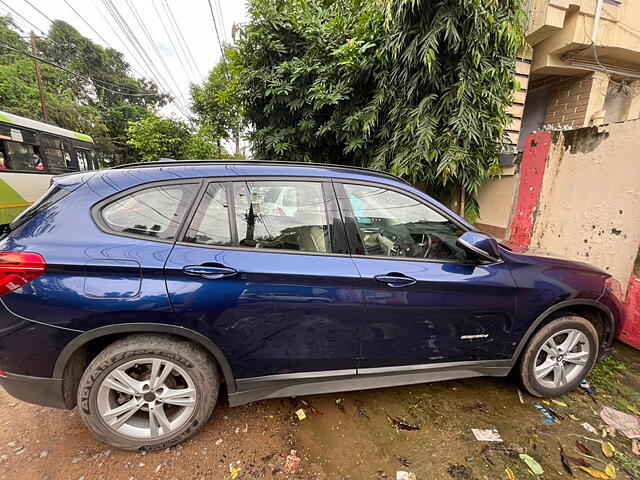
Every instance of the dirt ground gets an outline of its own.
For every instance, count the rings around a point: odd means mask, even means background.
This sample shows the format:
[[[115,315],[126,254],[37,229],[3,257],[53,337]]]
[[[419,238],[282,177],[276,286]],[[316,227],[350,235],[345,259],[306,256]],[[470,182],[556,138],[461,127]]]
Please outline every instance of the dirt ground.
[[[580,389],[559,399],[567,405],[544,404],[565,419],[551,424],[543,422],[543,417],[533,404],[537,399],[524,394],[521,403],[515,380],[484,378],[291,399],[270,400],[232,409],[222,399],[207,426],[194,438],[177,447],[147,454],[115,450],[97,440],[84,426],[76,412],[42,408],[14,400],[0,389],[0,479],[110,480],[163,479],[232,479],[230,464],[237,470],[239,479],[264,478],[309,480],[314,479],[395,479],[398,470],[410,472],[422,480],[451,479],[466,480],[509,479],[508,467],[516,479],[549,479],[592,478],[572,463],[573,477],[564,470],[560,457],[560,444],[567,457],[579,458],[600,471],[613,459],[619,479],[637,479],[640,471],[640,456],[631,452],[631,442],[619,433],[603,439],[601,431],[604,425],[596,413],[600,405],[609,405],[630,413],[640,406],[640,352],[619,344],[613,357],[602,363],[591,377],[596,393],[590,396]],[[470,428],[497,428],[504,443],[481,442],[475,439]],[[282,471],[285,455],[295,449],[302,462],[297,470],[287,474]],[[545,473],[537,478],[518,456],[524,452],[539,462]],[[397,430],[389,420],[387,414],[419,427],[416,431]],[[602,452],[602,441],[610,441],[618,452],[609,460]],[[598,434],[590,433],[580,425],[587,421],[598,430]],[[294,413],[302,407],[308,417],[301,422]],[[578,450],[577,441],[590,450],[591,456]]]

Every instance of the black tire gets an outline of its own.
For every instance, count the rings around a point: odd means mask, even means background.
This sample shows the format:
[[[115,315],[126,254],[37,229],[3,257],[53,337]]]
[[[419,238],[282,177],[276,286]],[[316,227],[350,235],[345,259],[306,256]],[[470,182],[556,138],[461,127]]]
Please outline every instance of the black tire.
[[[121,449],[130,450],[157,450],[173,446],[194,435],[209,419],[217,401],[220,385],[220,375],[215,363],[203,348],[179,337],[150,334],[136,334],[121,339],[108,346],[89,364],[80,381],[77,396],[80,415],[90,430],[107,443]],[[168,361],[182,369],[188,374],[196,390],[195,408],[184,425],[169,434],[157,439],[147,439],[125,436],[116,431],[107,424],[99,412],[97,401],[98,392],[102,383],[113,370],[122,365],[137,359],[157,359]]]
[[[522,355],[519,367],[519,374],[522,385],[531,395],[539,397],[552,397],[562,395],[576,388],[586,377],[598,358],[599,339],[598,334],[593,324],[583,317],[568,315],[557,318],[537,331],[529,341]],[[542,385],[534,375],[534,371],[537,355],[544,343],[555,335],[567,329],[573,329],[582,332],[589,343],[589,354],[583,369],[578,377],[560,387],[550,388]]]

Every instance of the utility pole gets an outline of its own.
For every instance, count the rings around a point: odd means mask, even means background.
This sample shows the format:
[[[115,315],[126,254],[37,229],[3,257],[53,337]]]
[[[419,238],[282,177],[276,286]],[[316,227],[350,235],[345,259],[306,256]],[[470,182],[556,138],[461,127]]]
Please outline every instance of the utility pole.
[[[31,48],[35,66],[36,79],[39,91],[40,100],[43,120],[48,122],[48,115],[45,101],[45,97],[44,88],[41,76],[40,63],[37,57],[37,53],[34,33],[32,30],[30,34],[31,42]]]

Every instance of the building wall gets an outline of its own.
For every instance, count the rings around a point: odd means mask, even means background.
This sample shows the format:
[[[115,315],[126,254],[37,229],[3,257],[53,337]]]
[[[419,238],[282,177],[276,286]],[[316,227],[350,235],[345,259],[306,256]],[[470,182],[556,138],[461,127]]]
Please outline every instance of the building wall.
[[[531,83],[531,88],[536,88],[546,86],[550,89],[547,99],[546,113],[544,119],[544,124],[559,127],[580,127],[585,125],[585,119],[591,90],[593,82],[593,75],[588,74],[574,77],[562,76],[548,76]]]
[[[547,156],[544,177],[535,215],[531,238],[530,248],[538,249],[564,257],[587,262],[603,268],[619,280],[625,291],[631,274],[640,243],[640,166],[637,160],[637,153],[640,149],[640,136],[636,133],[640,127],[640,120],[598,127],[581,129],[555,134],[552,147]]]
[[[500,239],[504,239],[506,236],[510,214],[518,181],[518,177],[511,172],[515,167],[510,167],[505,175],[493,178],[486,182],[480,190],[478,196],[478,200],[480,208],[480,217],[477,219],[476,226],[481,230]]]

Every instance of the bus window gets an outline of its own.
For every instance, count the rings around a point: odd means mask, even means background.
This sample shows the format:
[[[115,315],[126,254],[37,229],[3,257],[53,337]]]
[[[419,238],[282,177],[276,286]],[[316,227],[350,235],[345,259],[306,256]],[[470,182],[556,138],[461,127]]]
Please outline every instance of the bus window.
[[[91,169],[92,165],[91,158],[89,150],[81,149],[76,149],[76,155],[78,163],[78,166],[81,171],[85,171]]]
[[[41,135],[41,143],[44,148],[45,161],[48,168],[53,173],[70,171],[75,170],[72,164],[67,141],[61,138],[47,135]]]
[[[22,143],[11,141],[5,141],[4,144],[6,156],[0,165],[0,169],[43,171],[44,167],[39,156],[34,150],[34,146]]]

